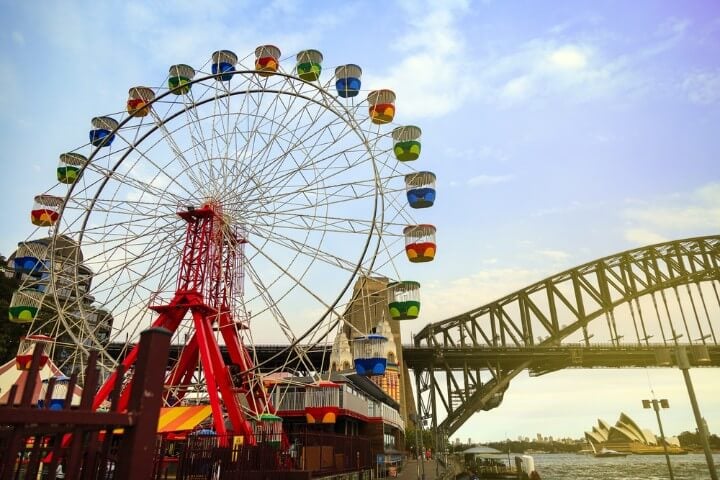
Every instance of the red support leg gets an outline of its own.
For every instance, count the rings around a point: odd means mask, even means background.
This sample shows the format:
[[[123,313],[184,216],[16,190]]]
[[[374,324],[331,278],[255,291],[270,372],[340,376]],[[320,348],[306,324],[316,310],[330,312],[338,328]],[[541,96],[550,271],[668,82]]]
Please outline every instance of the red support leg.
[[[215,362],[213,362],[210,346],[212,341],[212,334],[203,314],[197,310],[193,310],[192,314],[197,336],[198,336],[200,357],[203,368],[209,398],[212,409],[216,433],[222,436],[226,434],[223,418],[223,411],[216,382]]]
[[[183,384],[187,384],[188,379],[192,378],[192,375],[198,363],[199,355],[197,336],[194,332],[189,342],[185,345],[177,362],[168,376],[166,383],[166,387],[172,388]],[[179,401],[185,396],[184,390],[176,393],[176,400]]]
[[[178,315],[178,312],[169,311],[167,314],[162,314],[153,322],[152,327],[162,327],[174,332],[187,309]],[[107,380],[103,384],[96,395],[93,402],[92,409],[97,410],[104,401],[107,400],[115,385],[117,373],[113,372]],[[135,363],[138,353],[139,345],[135,345],[122,362],[126,372]],[[120,404],[124,407],[125,404]]]
[[[216,389],[222,397],[226,411],[233,426],[233,430],[244,435],[248,443],[253,444],[254,440],[252,430],[242,414],[242,407],[238,404],[235,390],[230,372],[223,359],[222,354],[210,327],[212,321],[206,314],[202,325],[195,328],[202,329],[202,337],[200,337],[201,353],[203,344],[207,346],[209,360],[202,359],[204,367],[207,361],[211,362]],[[216,426],[222,421],[222,417],[215,417],[214,419]],[[218,428],[224,429],[224,424],[223,426]],[[210,390],[210,383],[207,388]],[[207,378],[207,370],[205,374]]]
[[[175,333],[189,309],[192,313],[195,332],[183,350],[177,363],[166,378],[166,385],[173,387],[188,383],[192,378],[199,360],[202,366],[213,415],[216,432],[221,435],[226,433],[224,413],[228,415],[235,432],[244,436],[246,444],[255,444],[254,433],[236,396],[237,392],[231,375],[212,330],[214,324],[219,326],[231,360],[244,373],[241,388],[254,415],[275,411],[263,386],[254,379],[253,362],[239,335],[230,308],[242,294],[242,272],[244,236],[240,228],[227,224],[219,204],[209,202],[197,208],[189,208],[177,214],[187,222],[185,241],[174,297],[168,305],[157,305],[149,307],[161,314],[152,326],[163,327]],[[108,397],[116,381],[114,373],[101,388],[95,399],[93,407],[97,409]],[[127,369],[132,366],[137,356],[136,346],[122,362]],[[130,396],[124,390],[120,399],[121,408],[126,405]],[[183,398],[186,392],[178,392],[178,400]]]

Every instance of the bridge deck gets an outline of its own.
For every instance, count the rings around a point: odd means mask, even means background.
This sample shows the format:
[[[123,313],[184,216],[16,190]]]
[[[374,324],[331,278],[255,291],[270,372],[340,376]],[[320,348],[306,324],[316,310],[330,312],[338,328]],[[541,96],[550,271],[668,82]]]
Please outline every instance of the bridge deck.
[[[409,368],[427,368],[431,365],[436,365],[451,369],[474,368],[486,368],[490,366],[504,370],[518,367],[526,362],[531,361],[534,367],[530,370],[543,371],[551,371],[563,368],[621,368],[644,367],[672,367],[674,363],[659,365],[657,354],[659,350],[671,348],[663,345],[637,346],[623,345],[619,346],[601,345],[588,347],[575,345],[557,346],[515,347],[445,347],[441,348],[419,347],[403,348],[404,359]],[[708,346],[710,361],[691,362],[693,366],[712,367],[720,367],[720,346]]]
[[[403,346],[403,357],[408,368],[433,369],[434,365],[438,369],[488,368],[512,369],[532,360],[534,367],[530,370],[538,373],[565,368],[621,368],[644,367],[668,367],[674,364],[658,365],[657,351],[672,348],[661,344],[645,346],[631,345],[614,346],[609,344],[592,346],[572,345],[524,347],[429,347]],[[330,351],[330,346],[320,346],[307,349],[308,360],[319,370],[323,362],[328,363]],[[264,362],[283,351],[284,345],[259,345],[255,347],[260,362]],[[694,362],[691,355],[692,366],[707,367],[720,367],[720,346],[707,346],[710,362]],[[284,358],[279,357],[267,364],[268,369],[280,368],[284,363]],[[107,348],[116,357],[120,351],[120,345],[114,344]],[[171,348],[171,358],[179,355],[180,346],[174,344]],[[223,354],[227,354],[223,346]]]

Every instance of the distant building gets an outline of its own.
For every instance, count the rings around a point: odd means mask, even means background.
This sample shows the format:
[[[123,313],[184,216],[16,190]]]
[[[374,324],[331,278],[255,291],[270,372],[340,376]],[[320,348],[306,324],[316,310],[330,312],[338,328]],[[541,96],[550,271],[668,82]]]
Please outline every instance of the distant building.
[[[648,429],[641,429],[634,420],[625,413],[621,413],[619,418],[615,425],[611,426],[604,420],[598,419],[597,426],[593,426],[591,431],[585,431],[585,439],[597,449],[602,448],[636,454],[664,454],[664,449],[659,439]],[[677,437],[665,437],[668,453],[675,454],[687,453],[681,447]]]

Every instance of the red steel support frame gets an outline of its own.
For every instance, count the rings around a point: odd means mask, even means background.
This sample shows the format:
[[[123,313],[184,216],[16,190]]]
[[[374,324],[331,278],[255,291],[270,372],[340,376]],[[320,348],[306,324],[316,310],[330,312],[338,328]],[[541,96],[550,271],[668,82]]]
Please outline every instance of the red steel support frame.
[[[177,214],[187,222],[185,243],[174,296],[168,304],[151,306],[159,315],[152,326],[165,328],[175,333],[189,311],[192,316],[193,334],[184,347],[177,362],[165,378],[165,386],[179,387],[193,376],[198,360],[202,366],[213,415],[215,431],[221,436],[227,433],[224,417],[226,412],[235,433],[243,435],[249,444],[255,443],[254,434],[238,400],[237,394],[243,394],[252,413],[258,415],[265,412],[276,413],[261,382],[253,381],[252,374],[245,373],[237,389],[213,332],[216,325],[222,335],[232,363],[242,372],[250,371],[254,365],[238,333],[238,328],[247,328],[242,319],[234,319],[231,308],[242,293],[242,269],[244,236],[227,223],[219,205],[209,202],[198,208],[188,208]],[[92,408],[97,410],[108,398],[115,384],[117,374],[113,373],[97,392]],[[138,350],[137,344],[122,361],[126,372],[136,361]],[[129,392],[123,391],[119,403],[121,409],[128,408]],[[186,392],[180,391],[176,400],[181,400]]]

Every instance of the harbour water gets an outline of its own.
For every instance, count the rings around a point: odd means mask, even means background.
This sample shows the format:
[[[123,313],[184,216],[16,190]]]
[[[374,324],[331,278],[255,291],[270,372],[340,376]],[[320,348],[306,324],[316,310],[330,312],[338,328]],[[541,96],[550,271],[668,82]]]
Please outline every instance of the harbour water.
[[[664,455],[630,455],[626,457],[606,458],[596,458],[591,455],[565,454],[533,454],[535,465],[543,480],[657,480],[670,478]],[[670,458],[675,480],[704,480],[710,478],[708,468],[703,454],[672,455]],[[720,473],[720,454],[714,454],[714,460],[716,468]]]

